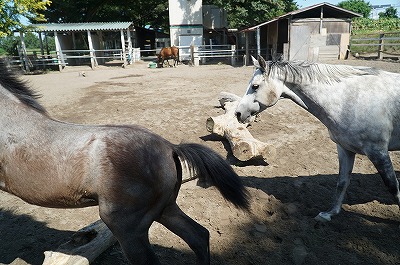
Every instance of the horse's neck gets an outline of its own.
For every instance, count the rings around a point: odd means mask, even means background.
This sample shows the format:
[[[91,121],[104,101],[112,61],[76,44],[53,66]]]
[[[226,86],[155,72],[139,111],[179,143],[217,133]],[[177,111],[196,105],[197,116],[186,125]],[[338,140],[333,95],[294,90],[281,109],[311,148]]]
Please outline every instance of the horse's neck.
[[[284,92],[283,96],[290,99],[313,115],[326,125],[331,119],[335,112],[335,108],[339,107],[339,105],[335,105],[338,101],[334,100],[335,98],[341,96],[333,93],[334,87],[332,86],[319,86],[310,84],[306,85],[298,84],[292,84],[287,86],[288,89]]]

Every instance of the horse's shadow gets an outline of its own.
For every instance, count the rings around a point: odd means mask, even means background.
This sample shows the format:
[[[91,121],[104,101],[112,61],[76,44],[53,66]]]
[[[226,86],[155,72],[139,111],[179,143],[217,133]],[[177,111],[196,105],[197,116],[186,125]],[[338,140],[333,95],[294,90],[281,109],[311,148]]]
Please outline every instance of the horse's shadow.
[[[261,178],[253,176],[246,176],[242,177],[245,186],[263,190],[267,195],[272,195],[277,199],[283,203],[296,203],[303,206],[303,214],[307,216],[315,216],[321,211],[328,210],[332,205],[337,183],[337,175],[325,175],[320,175],[291,177],[289,176],[279,176],[272,178]],[[395,203],[394,199],[384,184],[381,178],[378,174],[366,174],[352,173],[351,180],[345,196],[344,203],[350,205],[364,204],[375,200],[383,204],[391,205]]]
[[[344,211],[328,225],[322,229],[315,229],[311,226],[302,226],[310,236],[305,238],[308,249],[317,255],[316,260],[307,260],[311,264],[334,264],[343,251],[354,251],[349,246],[367,234],[374,247],[393,253],[393,248],[387,249],[386,241],[382,243],[383,239],[393,232],[392,227],[399,227],[393,220],[388,220],[378,217],[364,215],[360,213],[348,213]],[[44,257],[43,252],[47,250],[56,250],[58,246],[73,235],[75,231],[62,231],[50,228],[45,223],[36,221],[28,215],[17,215],[12,212],[0,209],[0,263],[10,263],[18,257],[30,264],[42,264]],[[315,175],[313,176],[300,176],[296,177],[282,176],[271,178],[261,178],[253,176],[242,176],[245,186],[259,189],[283,203],[293,203],[306,206],[300,208],[300,214],[305,217],[300,220],[311,220],[320,211],[329,208],[336,185],[337,175]],[[285,260],[284,257],[292,255],[289,235],[297,233],[299,224],[297,221],[288,227],[288,222],[275,222],[268,225],[264,237],[271,237],[282,245],[279,253],[262,245],[256,249],[250,249],[246,248],[245,255],[242,260],[252,261],[252,264],[264,264],[269,260],[276,261],[278,256],[281,264],[293,264],[291,259]],[[353,174],[345,203],[350,205],[361,204],[375,200],[387,204],[393,204],[393,199],[377,174]],[[195,257],[191,251],[152,245],[163,264],[193,264]],[[116,244],[107,250],[94,261],[92,265],[113,264],[128,265],[128,263],[122,253],[120,247]],[[360,251],[355,257],[357,261],[362,261],[366,264],[379,264],[379,258]],[[223,260],[228,259],[233,253],[212,254],[212,261],[217,264],[228,264]],[[335,247],[336,242],[328,242],[323,238],[344,234],[340,248]],[[242,253],[244,245],[238,244],[232,244],[231,251],[235,253]],[[254,230],[252,223],[245,223],[241,229]],[[378,227],[362,220],[383,224]],[[249,234],[248,240],[258,240],[253,235]],[[304,232],[295,236],[304,237]]]
[[[24,214],[15,214],[11,211],[2,209],[0,207],[0,262],[8,264],[12,262],[17,258],[23,259],[25,261],[30,264],[42,264],[44,257],[44,251],[50,250],[55,250],[62,243],[73,235],[74,231],[62,231],[50,228],[45,223],[34,220],[31,216]]]
[[[37,221],[27,214],[15,214],[11,211],[0,208],[0,264],[9,264],[18,258],[24,260],[27,264],[38,265],[43,264],[45,251],[56,251],[59,246],[64,243],[72,237],[76,231],[65,231],[49,228],[46,223]],[[183,252],[180,250],[153,245],[153,247],[159,257],[163,260],[163,264],[170,264],[165,261],[171,261],[171,264],[176,264],[176,260],[181,264],[190,264],[196,256],[191,252]],[[110,247],[90,264],[114,264],[127,265],[129,263],[123,254],[118,243]]]

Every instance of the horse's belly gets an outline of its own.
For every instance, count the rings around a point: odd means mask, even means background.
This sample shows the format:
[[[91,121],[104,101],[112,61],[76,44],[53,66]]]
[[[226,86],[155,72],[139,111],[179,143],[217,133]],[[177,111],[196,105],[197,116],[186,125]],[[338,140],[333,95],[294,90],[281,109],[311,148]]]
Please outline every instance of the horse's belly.
[[[17,164],[4,160],[0,162],[0,189],[14,195],[31,204],[47,207],[58,208],[76,208],[97,205],[97,197],[88,189],[82,185],[82,181],[79,181],[79,177],[75,178],[68,178],[68,175],[61,176],[44,169],[36,171],[24,164]],[[72,180],[67,182],[66,179]],[[41,168],[40,164],[37,168]]]
[[[376,125],[369,124],[368,126],[363,125],[355,128],[350,125],[345,128],[339,128],[329,129],[330,136],[331,140],[340,145],[347,150],[360,154],[365,154],[366,150],[372,147],[379,150],[392,151],[400,150],[400,129],[395,128],[395,129],[391,131],[392,124],[389,122]]]
[[[389,143],[389,151],[395,151],[400,150],[400,129],[395,129],[392,134]]]
[[[31,189],[19,183],[15,182],[11,185],[9,185],[4,182],[0,181],[0,189],[12,194],[20,198],[28,203],[40,206],[54,208],[78,208],[98,205],[97,197],[85,190],[79,191],[75,191],[65,192],[65,188],[61,189],[56,188],[52,185],[47,183],[45,184],[39,189],[34,192],[31,191]],[[44,187],[48,186],[49,188]]]

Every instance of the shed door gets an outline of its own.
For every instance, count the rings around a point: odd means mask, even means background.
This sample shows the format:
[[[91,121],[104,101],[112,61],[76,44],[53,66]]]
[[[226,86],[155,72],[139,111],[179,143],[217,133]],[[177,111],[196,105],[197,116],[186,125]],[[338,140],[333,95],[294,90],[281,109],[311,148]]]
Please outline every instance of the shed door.
[[[296,23],[291,25],[290,32],[290,41],[289,60],[307,60],[308,58],[309,49],[310,45],[310,39],[311,33],[310,29],[306,24],[300,23]]]

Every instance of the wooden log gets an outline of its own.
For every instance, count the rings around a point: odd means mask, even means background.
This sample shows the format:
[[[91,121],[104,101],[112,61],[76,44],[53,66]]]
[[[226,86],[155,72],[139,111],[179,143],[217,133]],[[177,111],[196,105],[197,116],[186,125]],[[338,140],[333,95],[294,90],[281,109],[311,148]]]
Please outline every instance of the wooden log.
[[[65,243],[59,246],[59,248],[55,251],[45,251],[45,259],[42,265],[88,265],[103,252],[109,247],[118,242],[111,232],[102,220],[99,220],[83,228],[73,235],[72,238]]]
[[[241,98],[234,94],[226,92],[221,92],[219,100],[221,106],[225,109],[225,113],[219,116],[207,118],[206,127],[209,132],[214,133],[225,138],[229,141],[233,155],[241,161],[247,161],[254,158],[270,159],[275,157],[276,153],[276,149],[271,145],[258,140],[253,137],[247,128],[250,123],[245,123],[245,124],[238,122],[235,113],[236,108]]]

